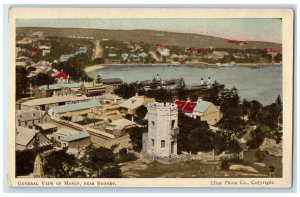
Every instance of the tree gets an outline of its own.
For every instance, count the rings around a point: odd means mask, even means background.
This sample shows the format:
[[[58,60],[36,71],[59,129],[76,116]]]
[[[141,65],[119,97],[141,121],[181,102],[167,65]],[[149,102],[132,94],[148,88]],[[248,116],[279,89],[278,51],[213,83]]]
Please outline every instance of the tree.
[[[146,126],[144,127],[136,127],[132,128],[129,132],[130,140],[134,151],[140,152],[142,149],[142,136],[144,132],[145,134],[148,130],[148,127]]]
[[[190,135],[191,130],[198,128],[201,126],[201,123],[199,119],[194,119],[185,115],[184,113],[180,112],[178,114],[178,120],[179,134],[177,137],[178,152],[186,151],[190,151],[191,149],[191,144],[188,139],[189,133]]]
[[[51,152],[48,156],[45,157],[44,172],[49,175],[56,178],[70,178],[73,173],[78,165],[79,165],[78,162],[74,156],[69,154],[62,150],[58,150],[60,151],[55,151]]]
[[[234,116],[232,115],[240,116],[240,110],[239,106],[240,102],[240,96],[239,96],[236,88],[234,87],[231,89],[224,89],[220,94],[220,101],[221,111],[225,117],[230,116],[228,117]]]
[[[96,83],[101,83],[102,79],[101,75],[97,75]]]
[[[33,85],[38,85],[36,86],[43,85],[53,84],[55,81],[53,77],[47,74],[43,73],[40,73],[38,74],[34,77],[32,79]]]
[[[102,170],[101,175],[101,177],[106,178],[118,178],[122,177],[122,172],[118,166],[117,165],[113,165],[111,166],[106,167]]]
[[[16,176],[22,176],[27,175],[33,172],[34,165],[34,161],[37,154],[35,150],[33,149],[27,149],[20,151],[16,151]]]
[[[234,116],[230,118],[224,117],[223,117],[218,124],[218,125],[221,130],[221,135],[225,137],[225,143],[227,143],[227,145],[233,140],[239,137],[244,134],[244,130],[245,124],[243,120],[238,116]]]
[[[85,153],[81,161],[83,165],[84,166],[90,171],[90,175],[93,177],[102,177],[102,175],[101,174],[105,167],[107,167],[113,165],[115,161],[115,157],[113,152],[112,149],[104,148],[106,147],[101,147],[97,148],[92,145],[89,145],[86,149]]]
[[[257,149],[262,143],[265,137],[265,135],[260,128],[258,128],[256,129],[252,131],[251,130],[251,135],[252,139],[251,140],[247,142],[247,147],[248,145],[250,149]]]
[[[144,119],[147,113],[147,108],[143,105],[139,107],[136,109],[136,115],[137,115],[139,119]]]
[[[176,87],[178,98],[178,99],[183,100],[187,99],[186,98],[186,95],[185,90],[186,86],[185,82],[183,78],[180,78],[177,83]]]
[[[282,62],[282,55],[283,54],[279,53],[278,54],[274,56],[274,62],[278,63]]]
[[[22,67],[18,67],[17,65],[16,70],[16,100],[18,100],[26,96],[26,92],[29,86],[29,81],[27,77],[28,73],[26,69]]]
[[[214,146],[214,134],[209,128],[206,122],[201,122],[201,126],[197,128],[191,130],[189,134],[188,133],[187,141],[190,145],[190,151],[195,154],[200,151],[203,152],[205,152],[213,150]]]

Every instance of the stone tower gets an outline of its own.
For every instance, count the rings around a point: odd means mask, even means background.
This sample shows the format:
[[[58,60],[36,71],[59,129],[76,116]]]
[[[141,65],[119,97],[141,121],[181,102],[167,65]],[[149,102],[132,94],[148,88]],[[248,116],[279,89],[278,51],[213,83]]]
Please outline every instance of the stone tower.
[[[38,178],[42,178],[44,175],[43,166],[43,162],[41,157],[40,154],[37,154],[37,155],[34,162],[33,177]]]
[[[148,133],[143,134],[143,148],[142,150],[143,154],[156,157],[171,157],[177,155],[177,135],[179,134],[178,121],[178,113],[176,105],[172,103],[154,103],[147,106],[148,114],[147,112],[148,126]]]

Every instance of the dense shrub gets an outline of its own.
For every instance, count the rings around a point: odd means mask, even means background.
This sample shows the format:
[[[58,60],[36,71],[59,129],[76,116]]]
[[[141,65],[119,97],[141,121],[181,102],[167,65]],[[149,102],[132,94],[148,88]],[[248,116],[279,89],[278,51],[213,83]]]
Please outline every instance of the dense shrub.
[[[221,169],[224,170],[229,170],[229,164],[228,160],[223,160],[221,164]]]

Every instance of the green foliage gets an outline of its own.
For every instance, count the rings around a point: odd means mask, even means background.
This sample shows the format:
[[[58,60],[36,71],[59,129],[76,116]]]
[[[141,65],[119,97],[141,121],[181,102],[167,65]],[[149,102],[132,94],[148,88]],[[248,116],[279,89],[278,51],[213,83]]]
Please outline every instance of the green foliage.
[[[86,149],[85,153],[82,159],[81,160],[82,165],[89,170],[90,173],[92,177],[104,177],[106,174],[105,169],[107,168],[111,168],[109,167],[115,164],[115,156],[112,149],[104,148],[106,147],[101,147],[97,148],[92,145],[89,145]],[[116,170],[113,168],[107,171],[108,175]]]
[[[191,131],[192,130],[201,127],[202,124],[199,119],[194,119],[185,115],[184,114],[184,113],[179,112],[178,115],[178,120],[179,134],[177,137],[178,152],[186,151],[190,151],[191,149],[191,144],[189,141],[188,137]],[[197,134],[197,131],[195,131],[195,134]]]
[[[76,171],[70,175],[70,178],[87,178],[87,174],[83,171]]]
[[[188,143],[190,147],[190,151],[194,154],[195,154],[200,151],[203,152],[212,151],[214,147],[214,139],[215,135],[214,134],[209,128],[206,122],[201,122],[201,125],[197,128],[191,130],[187,137]]]
[[[46,85],[55,83],[55,81],[53,77],[47,74],[43,73],[40,73],[38,74],[34,77],[32,79],[32,84],[38,86],[42,85]]]
[[[79,164],[75,156],[69,154],[62,150],[58,150],[60,151],[54,151],[45,157],[44,170],[45,174],[52,176],[50,177],[61,178],[67,178],[71,177],[72,174],[76,168]]]
[[[236,88],[234,87],[231,89],[224,89],[220,94],[220,99],[221,111],[225,117],[230,116],[228,117],[235,116],[240,116],[240,111],[239,107],[240,101],[240,97]]]
[[[127,99],[132,97],[142,89],[142,86],[136,83],[129,83],[131,84],[123,83],[125,84],[121,84],[118,88],[117,87],[114,91],[115,94],[119,95],[119,96],[124,98]]]
[[[282,54],[278,53],[274,58],[274,60],[277,64],[278,63],[282,62]]]
[[[265,152],[258,150],[255,152],[256,161],[259,162],[264,162],[265,158]]]
[[[221,163],[221,169],[224,170],[229,170],[229,164],[228,160],[223,160]]]
[[[29,79],[27,78],[28,72],[25,68],[16,66],[16,100],[18,100],[26,96],[26,90],[28,89],[29,85]]]
[[[109,166],[104,168],[101,172],[101,173],[100,177],[107,178],[118,178],[122,177],[122,172],[118,166],[114,165],[113,166]]]
[[[132,153],[127,153],[127,149],[125,148],[124,148],[120,150],[119,153],[119,157],[118,162],[122,163],[127,162],[133,161],[137,160],[137,157]]]
[[[34,165],[34,161],[37,154],[35,150],[31,149],[27,149],[20,151],[16,151],[16,176],[22,176],[27,175],[33,172]]]
[[[136,128],[132,128],[129,132],[130,140],[134,151],[139,152],[142,150],[142,137],[143,133],[147,132],[148,131],[148,127],[134,127]]]
[[[69,74],[72,79],[75,80],[80,81],[78,80],[87,81],[89,82],[94,80],[88,76],[85,72],[83,67],[89,63],[89,56],[88,58],[87,54],[79,54],[71,58],[64,62],[60,62],[59,64],[53,66],[58,70],[62,70],[68,74]]]
[[[252,139],[251,140],[247,142],[247,146],[249,146],[249,149],[257,149],[262,143],[265,137],[265,133],[260,129],[262,128],[258,128],[256,129],[252,131],[251,130],[251,135]]]
[[[139,119],[144,119],[147,113],[147,108],[143,105],[139,107],[135,110],[137,111],[135,112]]]

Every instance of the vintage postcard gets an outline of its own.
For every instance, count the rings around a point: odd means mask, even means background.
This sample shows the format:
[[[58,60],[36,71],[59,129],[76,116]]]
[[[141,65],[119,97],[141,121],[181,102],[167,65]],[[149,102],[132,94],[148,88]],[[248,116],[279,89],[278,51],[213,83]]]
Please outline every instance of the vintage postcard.
[[[293,88],[293,9],[249,9],[125,8],[11,8],[9,14],[9,89],[7,142],[8,171],[8,182],[11,187],[229,187],[288,188],[292,185]]]

